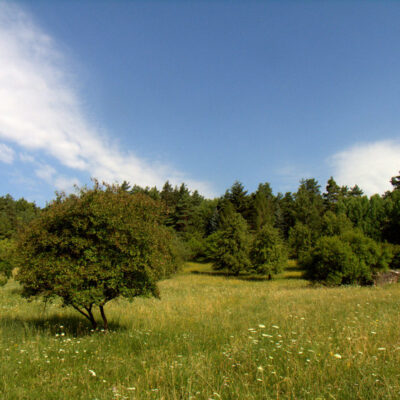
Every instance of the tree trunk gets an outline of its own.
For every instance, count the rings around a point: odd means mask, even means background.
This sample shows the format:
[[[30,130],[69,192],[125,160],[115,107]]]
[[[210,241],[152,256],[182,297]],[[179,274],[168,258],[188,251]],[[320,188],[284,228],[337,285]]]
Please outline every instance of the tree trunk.
[[[104,330],[107,331],[108,329],[108,321],[105,314],[104,310],[104,306],[102,305],[99,306],[99,307],[101,315],[103,320],[104,326]]]
[[[87,318],[91,323],[94,330],[97,329],[97,323],[94,318],[93,314],[91,310],[92,307],[89,308],[85,307],[87,313],[86,313],[73,304],[72,307]]]
[[[97,328],[97,323],[93,315],[92,310],[92,306],[88,307],[90,308],[86,308],[87,311],[89,316],[89,319],[92,324],[93,329],[96,330]]]

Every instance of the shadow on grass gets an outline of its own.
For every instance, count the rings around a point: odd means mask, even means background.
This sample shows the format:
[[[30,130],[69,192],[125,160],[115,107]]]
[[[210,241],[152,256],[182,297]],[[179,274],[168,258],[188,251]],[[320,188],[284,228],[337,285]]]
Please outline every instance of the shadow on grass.
[[[272,279],[265,275],[246,274],[242,274],[236,275],[236,274],[224,271],[201,271],[195,270],[191,271],[192,274],[201,275],[213,276],[224,277],[228,279],[236,279],[246,281],[262,282],[267,281],[273,281],[280,280],[278,281],[287,280],[304,280],[304,277],[301,275],[286,275],[285,273],[297,271],[303,271],[297,267],[293,267],[291,268],[287,268],[284,273],[272,277]]]
[[[91,324],[79,315],[75,316],[65,315],[67,316],[57,315],[46,317],[33,317],[29,318],[15,317],[0,317],[0,330],[5,334],[8,330],[11,335],[18,335],[18,332],[23,331],[32,331],[40,334],[54,336],[58,334],[62,336],[67,335],[65,336],[81,337],[91,335],[97,332],[101,332],[102,328],[99,322],[99,327],[95,332],[92,328]],[[127,328],[111,321],[109,324],[109,330],[112,331],[123,330]]]
[[[202,271],[195,270],[191,271],[192,274],[201,275],[216,276],[225,277],[229,279],[236,279],[248,281],[265,281],[272,280],[267,277],[263,275],[245,274],[240,274],[238,275],[233,273],[221,271]]]

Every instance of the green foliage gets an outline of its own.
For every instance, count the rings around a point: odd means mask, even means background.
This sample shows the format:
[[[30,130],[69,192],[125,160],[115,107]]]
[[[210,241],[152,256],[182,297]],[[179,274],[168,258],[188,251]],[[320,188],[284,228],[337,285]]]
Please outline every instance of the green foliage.
[[[274,201],[271,189],[269,183],[259,185],[257,190],[253,197],[252,212],[252,217],[251,219],[252,227],[255,231],[259,231],[263,226],[267,224],[274,225],[275,221],[275,208]]]
[[[287,263],[288,256],[286,247],[282,238],[281,238],[279,230],[270,225],[264,225],[260,231],[259,231],[254,239],[250,255],[251,255],[252,267],[256,273],[266,275],[271,279],[272,275],[282,272],[283,268]]]
[[[346,215],[342,213],[336,214],[331,211],[327,211],[323,216],[322,227],[322,231],[323,235],[330,236],[340,235],[348,231],[353,229],[353,225]]]
[[[129,299],[142,295],[158,296],[157,281],[173,273],[177,267],[177,255],[173,245],[173,236],[169,230],[160,224],[162,208],[159,203],[140,193],[132,195],[116,186],[101,187],[96,181],[93,189],[83,188],[78,195],[60,196],[42,212],[40,216],[31,223],[18,238],[16,263],[19,268],[17,278],[23,286],[23,294],[28,297],[41,295],[47,298],[60,297],[65,305],[70,305],[85,316],[96,326],[91,309],[95,306],[99,307],[106,325],[103,307],[106,302],[121,295]]]
[[[336,209],[336,205],[341,196],[342,192],[340,187],[333,178],[331,176],[327,183],[326,190],[326,191],[323,195],[324,202],[325,206],[328,210],[334,211]]]
[[[397,176],[392,177],[390,181],[393,187],[393,190],[400,190],[400,172],[399,170],[399,175]]]
[[[387,217],[386,222],[383,229],[383,234],[384,238],[391,243],[400,245],[400,190],[396,188],[393,192],[389,193],[385,200],[385,213]]]
[[[299,264],[306,270],[305,275],[307,279],[324,283],[329,285],[352,284],[359,284],[363,285],[372,283],[374,274],[378,271],[387,269],[391,258],[390,254],[387,250],[371,239],[362,234],[360,231],[355,230],[346,232],[340,236],[324,236],[319,239],[314,247],[307,253],[303,254]]]
[[[294,197],[291,192],[287,192],[284,196],[279,193],[276,199],[276,224],[283,234],[286,240],[288,239],[290,230],[295,224],[296,221],[295,216],[294,208],[295,202]]]
[[[233,205],[234,211],[242,215],[243,218],[247,218],[249,213],[249,203],[250,199],[243,185],[239,181],[235,181],[229,190],[227,190],[225,194],[224,199],[228,201]]]
[[[12,257],[14,251],[15,245],[14,240],[10,239],[4,239],[0,241],[0,286],[4,285],[11,276],[13,268],[13,264]]]
[[[345,232],[342,236],[343,240],[350,244],[353,251],[359,259],[360,268],[369,272],[364,275],[364,282],[359,283],[372,283],[372,278],[375,273],[379,271],[387,270],[393,256],[389,248],[378,243],[372,239],[366,236],[361,232],[357,230]]]
[[[0,239],[10,238],[14,235],[18,228],[24,226],[37,216],[40,210],[34,203],[31,203],[22,198],[18,200],[14,200],[10,195],[0,197]]]
[[[329,285],[339,285],[343,283],[350,283],[350,277],[354,275],[354,271],[357,267],[358,263],[357,257],[353,252],[349,243],[343,242],[339,236],[324,236],[319,239],[313,249],[309,253],[305,253],[299,261],[301,266],[306,270],[305,277],[310,280],[325,283]]]
[[[290,228],[288,241],[292,257],[299,258],[303,252],[307,252],[312,247],[313,243],[313,233],[311,229],[306,225],[300,222],[296,222],[295,227]]]
[[[392,254],[392,259],[389,266],[390,269],[400,270],[400,245],[395,245],[387,243],[386,242],[385,246],[388,247],[388,252]]]
[[[314,231],[318,231],[321,226],[321,220],[324,210],[323,203],[323,199],[320,192],[320,187],[318,183],[315,179],[307,179],[301,181],[298,191],[295,195],[294,210],[296,221],[308,226]]]
[[[214,257],[214,266],[216,270],[225,269],[237,275],[241,272],[248,270],[250,266],[249,252],[250,248],[250,238],[246,222],[240,214],[234,213],[228,218],[224,219],[224,224],[221,230],[217,232],[216,239],[216,251]]]

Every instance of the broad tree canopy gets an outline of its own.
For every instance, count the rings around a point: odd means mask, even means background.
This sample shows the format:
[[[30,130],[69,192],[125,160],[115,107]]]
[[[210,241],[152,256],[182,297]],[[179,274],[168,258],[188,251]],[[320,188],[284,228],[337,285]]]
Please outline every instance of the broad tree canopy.
[[[145,194],[131,194],[116,186],[102,186],[96,182],[93,189],[83,188],[78,194],[68,195],[60,195],[20,234],[17,245],[16,260],[19,271],[17,278],[23,286],[24,296],[60,297],[65,305],[70,305],[90,320],[94,327],[96,326],[92,311],[94,306],[99,306],[106,328],[107,322],[103,307],[109,300],[121,296],[131,299],[141,295],[158,296],[157,281],[175,271],[178,266],[177,257],[173,249],[173,234],[161,224],[162,205]]]

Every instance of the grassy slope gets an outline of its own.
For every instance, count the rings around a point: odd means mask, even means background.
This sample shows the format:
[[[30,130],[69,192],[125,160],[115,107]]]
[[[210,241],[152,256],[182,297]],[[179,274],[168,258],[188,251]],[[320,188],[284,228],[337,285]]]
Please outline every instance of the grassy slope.
[[[400,285],[377,288],[310,288],[294,269],[273,281],[255,281],[207,274],[209,266],[189,264],[184,273],[160,284],[162,299],[138,299],[131,304],[121,300],[106,305],[112,325],[110,334],[90,333],[85,322],[76,312],[53,305],[44,308],[40,302],[29,303],[19,297],[16,284],[12,282],[0,290],[0,399],[7,399],[270,399],[396,399],[400,398]]]

